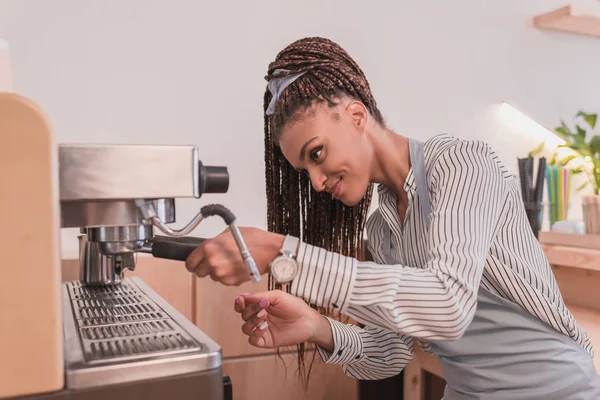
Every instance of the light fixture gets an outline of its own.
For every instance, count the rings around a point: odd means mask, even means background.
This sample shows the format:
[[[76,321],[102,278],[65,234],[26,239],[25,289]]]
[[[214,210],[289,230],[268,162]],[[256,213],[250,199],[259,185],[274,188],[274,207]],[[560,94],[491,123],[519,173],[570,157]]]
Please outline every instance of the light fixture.
[[[524,135],[534,136],[541,142],[545,142],[546,147],[555,148],[566,143],[563,139],[516,108],[509,103],[505,101],[500,104],[499,110],[499,114],[502,121],[513,130]]]

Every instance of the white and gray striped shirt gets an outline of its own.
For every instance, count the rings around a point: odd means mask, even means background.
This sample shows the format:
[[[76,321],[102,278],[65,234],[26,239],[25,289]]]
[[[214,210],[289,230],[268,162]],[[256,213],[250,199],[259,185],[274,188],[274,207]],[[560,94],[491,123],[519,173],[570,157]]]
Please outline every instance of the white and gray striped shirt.
[[[425,141],[424,151],[431,208],[429,232],[426,230],[418,199],[413,172],[409,171],[404,187],[408,195],[408,204],[404,224],[399,221],[396,195],[389,188],[379,185],[379,206],[367,220],[368,248],[376,262],[363,262],[302,243],[298,253],[300,271],[290,287],[293,294],[320,306],[332,307],[367,327],[343,324],[331,318],[335,349],[330,353],[319,347],[319,352],[326,363],[342,364],[346,374],[359,379],[380,379],[398,374],[411,359],[415,340],[429,353],[428,340],[456,340],[464,333],[475,313],[479,285],[496,294],[521,306],[531,314],[574,340],[577,344],[593,354],[591,342],[565,305],[550,266],[528,223],[517,183],[490,147],[479,141],[466,141],[442,134]],[[384,235],[391,235],[391,256],[396,264],[385,263]]]

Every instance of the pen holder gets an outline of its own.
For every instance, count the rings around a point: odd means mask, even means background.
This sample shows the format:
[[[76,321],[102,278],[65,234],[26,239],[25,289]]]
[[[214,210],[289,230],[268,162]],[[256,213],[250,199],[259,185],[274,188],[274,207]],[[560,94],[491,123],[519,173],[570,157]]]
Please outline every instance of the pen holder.
[[[535,202],[533,203],[524,203],[526,213],[529,223],[536,238],[538,238],[538,234],[541,229],[543,218],[544,206],[543,202]]]

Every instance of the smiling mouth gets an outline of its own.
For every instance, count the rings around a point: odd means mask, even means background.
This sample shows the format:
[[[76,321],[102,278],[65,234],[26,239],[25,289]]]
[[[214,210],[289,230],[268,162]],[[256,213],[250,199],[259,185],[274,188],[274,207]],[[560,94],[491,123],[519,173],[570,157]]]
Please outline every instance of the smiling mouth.
[[[331,193],[333,198],[337,199],[339,197],[342,179],[341,177],[340,180],[331,188],[329,192]]]

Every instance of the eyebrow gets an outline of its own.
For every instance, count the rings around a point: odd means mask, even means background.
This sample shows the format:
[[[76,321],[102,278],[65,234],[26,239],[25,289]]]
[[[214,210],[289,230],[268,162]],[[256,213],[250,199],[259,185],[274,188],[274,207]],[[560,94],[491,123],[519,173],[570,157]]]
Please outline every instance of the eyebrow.
[[[307,146],[312,142],[317,139],[319,138],[317,137],[313,137],[313,138],[307,141],[302,147],[300,151],[300,159],[303,163],[305,155]]]

